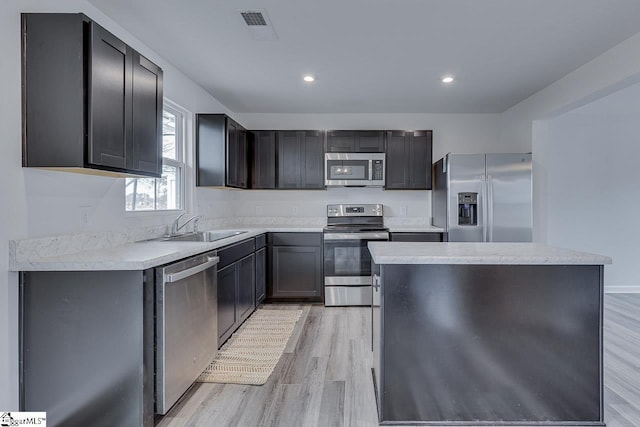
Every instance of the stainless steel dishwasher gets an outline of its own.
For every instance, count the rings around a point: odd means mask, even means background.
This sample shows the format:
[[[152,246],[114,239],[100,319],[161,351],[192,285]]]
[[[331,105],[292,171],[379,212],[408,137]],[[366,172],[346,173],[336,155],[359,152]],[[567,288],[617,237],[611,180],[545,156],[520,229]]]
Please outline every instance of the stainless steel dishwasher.
[[[217,354],[217,265],[219,261],[215,250],[156,269],[156,356],[155,413],[165,414],[194,382]]]

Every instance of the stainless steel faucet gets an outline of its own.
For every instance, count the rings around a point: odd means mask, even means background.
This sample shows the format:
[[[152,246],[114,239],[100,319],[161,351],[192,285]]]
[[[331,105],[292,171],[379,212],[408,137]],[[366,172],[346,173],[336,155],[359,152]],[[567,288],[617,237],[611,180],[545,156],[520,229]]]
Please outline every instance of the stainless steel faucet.
[[[194,225],[193,230],[194,233],[198,231],[198,222],[201,216],[194,216],[190,218],[181,225],[179,225],[179,221],[186,213],[186,212],[179,215],[174,221],[171,227],[170,235],[173,236],[178,235],[180,230],[187,226],[192,220]]]

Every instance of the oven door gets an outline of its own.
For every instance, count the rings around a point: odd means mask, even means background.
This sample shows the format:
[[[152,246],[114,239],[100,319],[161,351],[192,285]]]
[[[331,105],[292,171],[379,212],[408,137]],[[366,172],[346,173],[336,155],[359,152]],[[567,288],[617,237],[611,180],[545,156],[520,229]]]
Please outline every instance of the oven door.
[[[324,233],[324,282],[325,306],[370,306],[372,296],[371,257],[367,245],[369,241],[388,241],[388,232],[352,233]]]
[[[324,233],[324,266],[325,286],[354,286],[371,285],[371,257],[367,245],[369,241],[384,241],[388,240],[388,232],[331,233]]]

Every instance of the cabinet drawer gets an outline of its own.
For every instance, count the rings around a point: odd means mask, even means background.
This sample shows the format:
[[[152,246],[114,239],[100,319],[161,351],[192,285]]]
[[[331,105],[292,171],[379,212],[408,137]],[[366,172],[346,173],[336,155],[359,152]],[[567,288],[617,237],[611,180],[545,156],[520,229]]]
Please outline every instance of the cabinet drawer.
[[[392,231],[390,241],[409,242],[443,242],[443,237],[442,233],[434,232],[404,232],[398,233]]]
[[[260,235],[255,237],[255,247],[256,251],[266,246],[267,245],[267,241],[266,234],[262,234]]]
[[[232,263],[254,252],[255,250],[255,239],[252,238],[223,248],[218,251],[218,255],[220,259],[218,266],[219,270]]]
[[[273,246],[322,246],[322,233],[302,233],[292,232],[290,233],[269,233],[269,244]]]

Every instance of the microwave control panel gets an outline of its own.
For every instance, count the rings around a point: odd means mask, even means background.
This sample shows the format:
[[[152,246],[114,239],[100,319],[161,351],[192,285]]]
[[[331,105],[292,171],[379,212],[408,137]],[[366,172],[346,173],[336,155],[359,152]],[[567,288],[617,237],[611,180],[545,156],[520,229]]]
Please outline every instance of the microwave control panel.
[[[381,160],[373,160],[373,180],[382,180],[383,178],[383,161]]]

